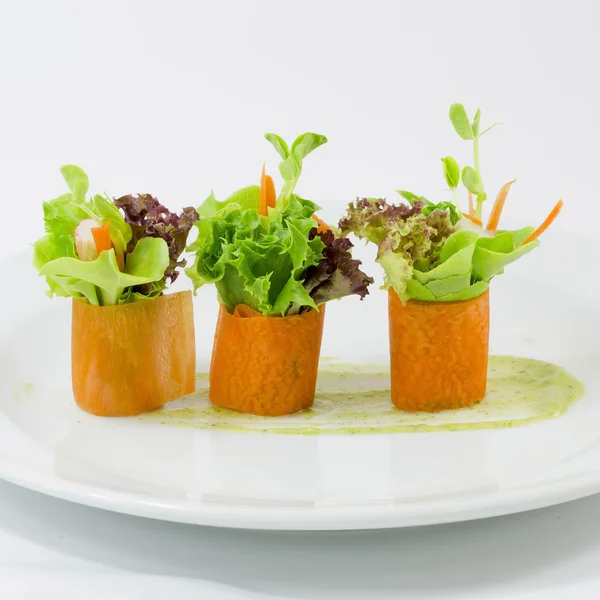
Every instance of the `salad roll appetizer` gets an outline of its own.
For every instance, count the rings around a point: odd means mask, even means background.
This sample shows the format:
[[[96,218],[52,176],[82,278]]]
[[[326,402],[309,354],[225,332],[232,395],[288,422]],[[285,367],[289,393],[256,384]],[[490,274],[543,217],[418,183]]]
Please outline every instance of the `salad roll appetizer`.
[[[164,294],[186,263],[180,256],[185,248],[189,231],[198,217],[194,208],[185,208],[180,216],[172,213],[149,194],[129,195],[113,200],[101,195],[86,198],[89,186],[88,176],[78,166],[66,165],[61,170],[71,192],[43,204],[46,235],[34,244],[34,265],[49,285],[48,296],[72,297],[72,386],[75,399],[80,408],[92,414],[104,416],[138,415],[195,390],[195,342],[191,291]]]
[[[481,131],[479,109],[471,122],[462,104],[453,104],[450,109],[450,119],[460,138],[473,142],[474,166],[466,166],[461,170],[453,157],[442,158],[444,174],[453,200],[435,203],[407,191],[398,191],[405,203],[391,204],[382,199],[359,199],[350,205],[339,226],[343,235],[354,234],[378,246],[377,259],[385,272],[385,287],[389,288],[389,308],[392,400],[398,408],[409,411],[437,411],[468,406],[482,400],[486,393],[489,328],[489,283],[508,265],[539,246],[538,238],[561,211],[562,201],[558,202],[540,228],[528,227],[514,231],[499,230],[499,221],[512,181],[501,187],[485,224],[483,216],[483,204],[487,197],[480,170],[479,140],[491,127]],[[462,181],[468,195],[468,209],[460,213],[457,188]]]
[[[263,169],[259,184],[241,189],[224,201],[217,201],[213,194],[199,207],[198,238],[190,247],[196,254],[195,264],[187,272],[194,282],[195,288],[213,282],[217,289],[220,307],[210,370],[210,397],[213,404],[247,413],[270,416],[290,414],[313,406],[326,302],[353,294],[363,299],[372,280],[359,269],[360,261],[352,259],[349,240],[336,236],[330,228],[315,216],[318,206],[294,193],[305,156],[327,141],[323,135],[305,133],[297,138],[291,146],[274,133],[265,136],[281,156],[280,170],[284,183],[278,198],[273,180]]]

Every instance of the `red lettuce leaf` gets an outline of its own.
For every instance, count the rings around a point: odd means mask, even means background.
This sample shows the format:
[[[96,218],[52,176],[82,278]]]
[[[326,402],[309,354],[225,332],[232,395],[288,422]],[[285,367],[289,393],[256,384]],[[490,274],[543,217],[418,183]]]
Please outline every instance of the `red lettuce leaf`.
[[[309,234],[309,240],[319,236],[325,245],[322,252],[323,257],[318,264],[310,267],[306,271],[303,285],[317,305],[332,300],[355,294],[359,296],[361,300],[368,294],[368,286],[375,281],[359,269],[361,261],[353,258],[350,250],[353,245],[349,239],[336,237],[332,231],[318,232],[317,228],[313,228]]]
[[[113,200],[114,204],[123,211],[127,223],[131,226],[132,238],[127,247],[127,252],[131,252],[139,240],[145,237],[163,238],[168,245],[170,262],[165,272],[163,282],[169,281],[174,282],[179,274],[178,269],[186,267],[186,260],[180,257],[186,246],[187,238],[192,226],[199,218],[195,209],[191,207],[184,208],[181,214],[172,213],[154,197],[149,194],[134,195],[130,194]]]

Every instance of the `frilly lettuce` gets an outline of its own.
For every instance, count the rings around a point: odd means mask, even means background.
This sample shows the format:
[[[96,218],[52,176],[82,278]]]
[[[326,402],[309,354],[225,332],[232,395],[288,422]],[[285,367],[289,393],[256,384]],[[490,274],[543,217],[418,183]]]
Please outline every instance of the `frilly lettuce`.
[[[86,201],[89,184],[88,176],[79,168],[73,165],[67,165],[60,169],[71,191],[43,205],[46,235],[34,243],[34,255],[33,264],[46,279],[49,287],[48,294],[83,299],[94,305],[120,304],[145,297],[153,297],[157,294],[153,289],[146,295],[135,293],[135,287],[147,284],[153,284],[162,280],[170,261],[168,244],[163,239],[150,237],[140,240],[128,253],[128,246],[132,239],[132,230],[117,207],[107,198],[97,195]],[[112,248],[101,253],[95,261],[81,261],[77,254],[74,231],[83,219],[93,219],[100,223],[109,223]],[[119,271],[119,264],[123,264],[123,271]]]
[[[245,208],[236,202],[239,192],[221,204],[214,216],[206,216],[197,223],[198,237],[188,250],[197,252],[194,266],[186,271],[194,283],[195,288],[212,282],[216,285],[220,300],[231,313],[237,304],[245,304],[266,315],[286,315],[292,305],[318,307],[303,286],[302,273],[319,262],[324,245],[319,236],[309,240],[309,233],[316,226],[312,216],[317,208],[314,203],[292,196],[284,209],[269,209],[269,216],[258,216],[259,193],[257,188],[246,188],[248,201]],[[200,215],[210,214],[205,205],[198,209]],[[215,202],[212,194],[206,202],[211,204]]]
[[[442,205],[433,205],[415,197],[412,206],[387,204],[384,200],[358,200],[349,206],[347,216],[340,221],[340,228],[343,234],[353,233],[378,245],[378,260],[386,274],[386,285],[391,285],[403,301],[410,299],[425,301],[459,301],[471,299],[484,293],[493,277],[502,273],[505,267],[539,245],[537,240],[520,246],[534,228],[526,228],[516,231],[499,232],[493,237],[482,236],[473,231],[460,230],[460,222],[454,222],[453,212]]]
[[[187,249],[196,253],[194,265],[186,271],[196,288],[214,282],[221,302],[231,313],[239,304],[244,304],[267,316],[286,316],[317,308],[322,303],[356,293],[362,299],[368,293],[367,286],[374,281],[359,270],[360,261],[353,260],[350,251],[352,244],[347,240],[337,238],[331,231],[322,232],[313,217],[319,207],[311,201],[303,199],[293,193],[302,169],[303,159],[315,149],[328,141],[324,136],[309,132],[299,136],[290,147],[280,136],[271,133],[264,135],[282,158],[279,168],[285,183],[274,206],[269,205],[266,214],[260,204],[260,186],[250,186],[237,191],[225,201],[218,201],[212,193],[197,210],[202,219],[196,223],[198,230],[197,240]]]
[[[338,299],[350,295],[358,295],[362,301],[368,293],[368,286],[375,281],[360,270],[361,261],[352,258],[351,252],[352,244],[347,238],[336,237],[332,231],[319,232],[317,228],[313,228],[309,234],[309,238],[319,236],[325,245],[322,254],[323,258],[314,266],[309,267],[305,273],[303,285],[313,300],[317,305],[333,299]],[[287,313],[292,315],[292,310]]]
[[[331,232],[319,234],[312,216],[318,208],[314,203],[292,194],[286,201],[285,207],[270,208],[268,217],[258,215],[259,187],[253,186],[239,191],[223,202],[217,202],[212,194],[197,211],[204,217],[197,222],[198,238],[188,249],[197,253],[194,265],[186,271],[194,283],[195,289],[210,282],[215,284],[221,301],[231,313],[238,304],[245,304],[267,316],[296,314],[330,300],[354,294],[364,297],[372,280],[359,270],[360,261],[351,259],[349,240],[336,239]]]

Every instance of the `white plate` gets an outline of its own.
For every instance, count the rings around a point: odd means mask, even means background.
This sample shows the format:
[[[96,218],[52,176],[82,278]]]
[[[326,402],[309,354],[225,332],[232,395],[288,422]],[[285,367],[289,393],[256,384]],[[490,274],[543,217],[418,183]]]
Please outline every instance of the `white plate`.
[[[402,434],[296,436],[187,429],[134,419],[100,419],[82,413],[73,405],[69,379],[70,302],[62,299],[47,300],[26,255],[2,264],[3,280],[11,285],[11,292],[3,291],[3,309],[0,315],[0,477],[41,492],[88,505],[136,515],[190,523],[243,528],[315,530],[398,527],[456,521],[510,513],[567,501],[600,491],[600,353],[598,349],[598,253],[593,242],[553,231],[541,247],[492,283],[492,352],[542,359],[560,364],[585,382],[587,394],[560,418],[514,429]],[[362,305],[354,299],[331,304],[327,314],[323,354],[355,362],[385,362],[387,355],[386,295],[376,290]],[[216,315],[214,292],[204,289],[196,300],[196,315],[199,367],[207,365]]]

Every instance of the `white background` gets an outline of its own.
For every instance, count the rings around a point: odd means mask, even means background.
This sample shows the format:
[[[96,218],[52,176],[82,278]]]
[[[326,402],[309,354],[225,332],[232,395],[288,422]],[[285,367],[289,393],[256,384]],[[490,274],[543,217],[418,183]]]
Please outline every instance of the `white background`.
[[[484,124],[505,123],[483,138],[481,151],[484,182],[492,195],[506,181],[518,176],[506,212],[539,223],[559,197],[567,202],[560,226],[592,232],[595,224],[581,213],[595,198],[600,120],[598,5],[595,1],[422,2],[232,1],[8,1],[0,1],[0,200],[6,212],[19,214],[19,248],[41,231],[39,203],[65,191],[58,169],[64,163],[77,163],[89,173],[93,190],[118,195],[135,191],[151,192],[170,205],[198,204],[213,189],[221,199],[237,188],[257,182],[263,160],[275,175],[278,157],[262,135],[271,130],[290,140],[307,129],[328,135],[330,142],[307,159],[298,192],[324,205],[327,217],[336,221],[346,204],[358,195],[393,197],[397,188],[413,190],[436,199],[445,196],[440,157],[452,154],[463,164],[470,159],[470,145],[456,136],[446,116],[451,102],[463,102],[471,114],[481,106]],[[0,238],[1,252],[16,247],[11,232]]]
[[[0,1],[0,204],[4,220],[0,242],[0,258],[22,250],[42,232],[40,203],[64,192],[59,166],[75,162],[88,172],[94,191],[119,195],[136,191],[153,193],[169,206],[197,205],[213,188],[220,199],[239,187],[257,182],[263,160],[275,175],[278,158],[262,135],[271,130],[290,140],[307,129],[328,135],[330,142],[307,159],[298,192],[322,204],[326,218],[335,222],[346,204],[358,195],[391,196],[402,187],[437,199],[445,196],[440,157],[452,154],[463,164],[470,159],[469,146],[454,133],[446,116],[450,102],[463,102],[471,113],[481,106],[484,124],[505,123],[482,139],[482,167],[488,193],[517,175],[505,213],[537,224],[560,197],[567,202],[558,227],[596,234],[598,135],[600,131],[599,37],[600,3],[592,1],[413,2],[241,1],[190,2],[63,1]],[[421,598],[531,598],[599,597],[597,570],[600,532],[585,525],[600,509],[596,499],[536,513],[486,522],[401,532],[327,536],[239,534],[154,523],[71,506],[7,486],[0,486],[2,513],[0,539],[0,592],[10,590],[10,598],[25,598],[28,590],[62,590],[62,598],[91,597],[132,598],[141,584],[148,598],[187,596],[202,579],[281,596],[319,598],[341,589],[345,597],[397,597],[399,591]],[[138,576],[156,572],[157,579],[140,584]],[[120,536],[138,540],[140,545],[119,543]],[[558,242],[561,236],[552,231],[547,239]],[[406,568],[415,548],[414,569]],[[344,576],[343,564],[354,573]],[[253,559],[240,558],[241,549]]]

